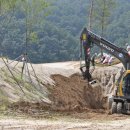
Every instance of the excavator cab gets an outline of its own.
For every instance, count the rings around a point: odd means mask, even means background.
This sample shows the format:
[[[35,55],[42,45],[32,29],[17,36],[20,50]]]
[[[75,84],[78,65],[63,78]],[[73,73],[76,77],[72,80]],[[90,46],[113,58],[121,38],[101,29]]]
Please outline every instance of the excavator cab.
[[[117,113],[119,114],[124,113],[128,113],[126,114],[130,113],[130,70],[126,70],[122,76],[121,81],[120,79],[118,89],[116,95],[113,96],[113,100],[112,104],[111,111],[112,114]]]
[[[118,96],[130,97],[130,70],[127,70],[123,75],[119,85],[119,89]]]

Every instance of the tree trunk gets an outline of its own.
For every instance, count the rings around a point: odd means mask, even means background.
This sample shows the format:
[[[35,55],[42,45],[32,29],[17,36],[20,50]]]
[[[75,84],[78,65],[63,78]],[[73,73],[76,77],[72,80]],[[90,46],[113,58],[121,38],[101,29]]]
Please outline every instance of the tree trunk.
[[[101,27],[101,36],[104,37],[104,32],[105,20],[105,14],[106,4],[106,0],[103,0],[103,7],[102,14]],[[103,56],[103,49],[101,47],[101,56]]]
[[[91,30],[92,26],[92,20],[93,10],[94,4],[94,0],[90,0],[90,5],[89,14],[89,18],[88,29]]]
[[[102,19],[101,23],[102,21],[101,26],[102,24],[101,33],[102,38],[104,36],[104,32],[105,20],[105,14],[106,4],[106,0],[103,0],[103,8],[102,15]]]
[[[2,14],[2,1],[0,0],[0,17]]]

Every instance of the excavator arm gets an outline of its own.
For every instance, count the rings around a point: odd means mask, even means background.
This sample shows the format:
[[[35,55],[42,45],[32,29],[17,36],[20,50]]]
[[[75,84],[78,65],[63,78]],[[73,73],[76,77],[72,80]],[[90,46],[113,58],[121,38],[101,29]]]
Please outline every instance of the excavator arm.
[[[80,42],[82,47],[84,51],[85,59],[85,65],[86,69],[84,72],[82,68],[84,67],[84,66],[80,68],[83,74],[84,78],[87,78],[90,82],[91,76],[91,75],[89,71],[90,63],[91,62],[90,57],[90,49],[91,49],[93,44],[94,44],[105,50],[109,53],[114,56],[121,61],[124,66],[124,67],[126,70],[130,69],[130,57],[126,49],[118,47],[117,46],[113,44],[109,41],[101,37],[90,31],[85,28],[84,28],[81,34],[80,38]]]

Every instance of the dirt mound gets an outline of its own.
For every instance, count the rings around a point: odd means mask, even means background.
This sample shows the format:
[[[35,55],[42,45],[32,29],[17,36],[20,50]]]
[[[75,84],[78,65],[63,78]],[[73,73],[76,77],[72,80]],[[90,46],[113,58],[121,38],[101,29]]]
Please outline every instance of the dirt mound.
[[[67,110],[75,110],[92,109],[99,109],[103,108],[102,99],[102,92],[100,87],[98,87],[94,88],[89,85],[88,86],[88,82],[82,79],[82,76],[78,74],[74,74],[68,78],[60,75],[52,75],[52,79],[55,81],[55,85],[51,93],[51,99],[53,102],[52,109],[54,110],[58,110],[62,111]]]
[[[86,112],[97,111],[95,112],[100,112],[100,109],[102,109],[104,104],[103,103],[102,89],[100,86],[94,87],[90,86],[87,81],[88,80],[84,80],[81,75],[77,74],[73,74],[72,76],[68,77],[63,76],[58,74],[54,75],[51,76],[51,77],[55,82],[55,86],[49,88],[50,94],[50,99],[52,102],[52,104],[46,104],[43,102],[32,103],[30,102],[25,102],[23,101],[14,103],[9,106],[10,110],[16,111],[18,112],[27,114],[31,115],[38,115],[42,112],[47,110],[62,111],[60,112],[66,111],[64,112],[68,111],[71,112],[76,110],[77,111],[82,112],[85,110]]]

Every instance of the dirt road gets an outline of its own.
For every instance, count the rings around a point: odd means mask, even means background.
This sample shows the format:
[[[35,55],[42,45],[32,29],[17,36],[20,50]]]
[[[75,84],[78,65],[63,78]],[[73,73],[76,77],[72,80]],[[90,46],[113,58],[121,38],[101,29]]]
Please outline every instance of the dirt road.
[[[16,119],[8,118],[0,119],[0,130],[119,130],[130,130],[130,124],[129,126],[130,120],[130,118],[126,116],[122,115],[113,115],[113,116],[108,117],[112,119],[109,119],[107,118],[103,120],[97,120],[93,119],[89,120],[90,119],[85,119],[73,118],[69,116],[70,117],[63,116],[65,117],[56,117],[52,119],[39,119],[41,120],[33,119],[28,119],[20,118],[22,119],[14,118]],[[119,119],[120,117],[120,121]],[[124,118],[126,119],[123,119]],[[118,120],[115,120],[116,119]]]

